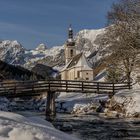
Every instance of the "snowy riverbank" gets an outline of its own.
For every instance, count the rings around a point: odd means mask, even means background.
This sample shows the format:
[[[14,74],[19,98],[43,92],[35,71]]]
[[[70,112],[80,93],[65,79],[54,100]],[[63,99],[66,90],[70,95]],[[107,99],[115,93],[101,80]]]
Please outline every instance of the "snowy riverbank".
[[[61,93],[59,97],[58,95],[57,104],[57,110],[58,112],[62,112],[66,111],[67,113],[71,113],[76,111],[78,109],[85,111],[84,110],[86,107],[86,110],[90,112],[94,110],[91,106],[93,106],[97,108],[100,106],[99,100],[107,100],[108,98],[108,96],[104,94],[105,95],[99,95],[94,93],[90,94],[76,93],[62,93],[62,95]],[[62,106],[60,105],[63,104]]]
[[[72,137],[72,136],[66,134],[56,129],[48,122],[40,118],[36,117],[32,117],[28,118],[18,114],[1,111],[0,112],[0,140],[77,140],[77,139]]]
[[[121,91],[114,95],[112,99],[108,101],[106,107],[105,112],[107,116],[110,116],[111,114],[117,117],[140,117],[140,89],[135,89],[130,90],[125,90]]]
[[[99,96],[97,97],[92,98],[92,102],[86,103],[79,103],[74,105],[72,113],[77,114],[75,115],[82,114],[87,114],[97,112],[101,112],[102,116],[112,118],[137,118],[135,117],[140,118],[140,89],[134,89],[130,90],[123,90],[117,93],[110,99],[105,96],[101,98]],[[98,100],[95,100],[96,99]]]
[[[60,112],[66,111],[69,113],[73,113],[77,115],[84,114],[91,114],[97,112],[104,114],[105,117],[117,117],[121,118],[132,117],[140,117],[140,89],[134,89],[130,90],[123,90],[117,93],[110,99],[109,99],[107,95],[101,95],[91,94],[87,95],[78,93],[76,94],[74,93],[62,94],[58,97],[57,102],[58,102],[57,109]]]

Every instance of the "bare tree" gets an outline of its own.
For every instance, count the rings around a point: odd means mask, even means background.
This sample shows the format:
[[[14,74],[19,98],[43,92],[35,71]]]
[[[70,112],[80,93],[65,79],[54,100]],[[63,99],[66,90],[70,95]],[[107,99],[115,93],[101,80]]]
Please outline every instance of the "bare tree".
[[[112,9],[109,13],[108,11],[108,28],[106,28],[106,32],[105,33],[102,37],[100,43],[100,47],[106,47],[106,50],[113,56],[111,62],[112,64],[116,66],[117,63],[118,67],[118,68],[123,70],[125,74],[127,81],[130,82],[131,76],[131,74],[135,65],[136,59],[140,49],[140,0],[120,0],[120,2],[116,4],[113,4]]]

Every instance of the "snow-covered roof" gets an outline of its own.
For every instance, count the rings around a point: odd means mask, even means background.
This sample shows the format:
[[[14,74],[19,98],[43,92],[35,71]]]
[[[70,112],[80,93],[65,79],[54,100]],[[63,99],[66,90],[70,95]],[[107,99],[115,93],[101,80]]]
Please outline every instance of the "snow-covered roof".
[[[68,66],[71,62],[73,60],[71,60],[60,70],[61,72],[66,70]]]
[[[68,66],[67,68],[70,68],[76,65],[80,59],[80,58],[82,55],[82,53],[79,54],[74,57],[73,58],[71,62]]]
[[[75,67],[82,67],[82,70],[93,70],[91,64],[90,63],[85,56],[84,53],[80,53],[78,54],[71,59],[73,60],[69,60],[71,61],[60,71],[63,71],[67,69],[69,69]]]

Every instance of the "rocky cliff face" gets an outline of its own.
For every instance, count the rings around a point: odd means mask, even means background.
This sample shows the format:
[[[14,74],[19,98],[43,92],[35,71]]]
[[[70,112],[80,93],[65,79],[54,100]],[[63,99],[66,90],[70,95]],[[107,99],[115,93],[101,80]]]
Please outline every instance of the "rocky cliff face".
[[[82,51],[84,51],[87,56],[94,52],[95,51],[99,50],[98,49],[98,45],[96,44],[97,38],[99,35],[103,34],[105,29],[103,28],[104,29],[92,30],[83,30],[78,33],[77,34],[75,38],[77,47],[77,50]]]
[[[5,40],[3,41],[1,41],[0,44],[0,60],[4,61],[10,64],[18,64],[22,65],[26,62],[24,60],[25,56],[24,53],[25,55],[25,50],[20,43],[15,40],[16,41]]]
[[[43,50],[44,49],[39,50],[41,49],[38,50],[38,46],[37,49],[28,51],[27,53],[30,54],[30,59],[28,59],[24,65],[24,67],[28,68],[29,69],[30,69],[35,66],[35,65],[39,63],[40,64],[42,64],[53,67],[55,66],[59,66],[58,67],[64,64],[64,47],[62,46],[57,46],[53,47],[49,49],[47,49],[47,48]]]

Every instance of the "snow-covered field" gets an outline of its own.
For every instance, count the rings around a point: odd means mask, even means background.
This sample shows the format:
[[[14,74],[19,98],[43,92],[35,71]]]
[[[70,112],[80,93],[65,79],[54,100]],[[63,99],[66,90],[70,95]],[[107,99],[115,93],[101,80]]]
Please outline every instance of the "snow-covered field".
[[[35,117],[26,118],[26,117],[13,113],[6,112],[2,111],[0,111],[0,140],[75,140],[77,139],[72,137],[60,131],[55,129],[50,123],[42,119]]]

